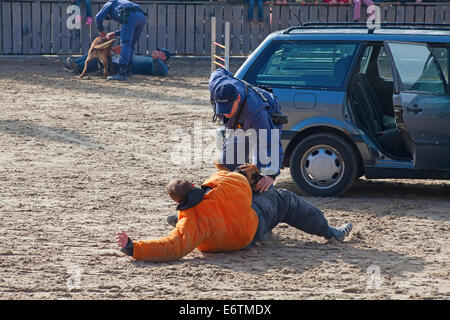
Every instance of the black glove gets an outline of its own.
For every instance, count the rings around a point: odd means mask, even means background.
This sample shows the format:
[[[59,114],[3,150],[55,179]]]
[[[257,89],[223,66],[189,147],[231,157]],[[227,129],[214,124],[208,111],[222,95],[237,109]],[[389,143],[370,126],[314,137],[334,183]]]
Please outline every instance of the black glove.
[[[131,239],[131,238],[128,237],[128,241],[126,246],[119,250],[122,252],[130,256],[133,256],[133,253],[134,245]]]

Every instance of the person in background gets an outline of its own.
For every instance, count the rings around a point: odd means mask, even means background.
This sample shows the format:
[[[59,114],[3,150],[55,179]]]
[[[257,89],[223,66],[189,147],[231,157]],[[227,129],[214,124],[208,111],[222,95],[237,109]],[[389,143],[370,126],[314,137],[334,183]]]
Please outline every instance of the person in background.
[[[352,0],[322,0],[326,3],[331,4],[329,5],[342,4],[351,4],[352,2]]]
[[[168,74],[168,67],[167,62],[172,54],[168,50],[163,48],[158,48],[152,52],[151,56],[143,55],[145,56],[134,56],[131,72],[133,74],[164,76]],[[68,57],[65,61],[61,61],[65,68],[79,75],[83,69],[87,55],[80,57]],[[112,72],[117,72],[119,69],[120,53],[121,47],[119,45],[112,47]],[[93,72],[101,70],[98,65],[98,59],[96,58],[89,62],[87,72]]]
[[[355,22],[359,22],[360,21],[361,7],[362,4],[368,7],[375,4],[374,3],[372,0],[353,0],[354,6],[354,12],[353,19]]]
[[[252,22],[253,20],[253,15],[254,13],[255,1],[258,8],[258,20],[259,22],[263,22],[264,21],[263,16],[263,0],[249,0],[248,13],[247,20],[248,22]]]
[[[87,16],[86,23],[87,25],[91,25],[93,20],[92,15],[92,11],[91,0],[83,0],[86,6],[86,18]],[[70,2],[77,6],[81,8],[80,4],[81,0],[70,0]],[[75,20],[76,23],[81,22],[81,16],[77,16]]]
[[[141,6],[130,1],[126,0],[109,0],[96,15],[96,24],[100,35],[105,36],[110,39],[120,36],[120,40],[121,50],[119,64],[119,70],[116,75],[108,77],[107,80],[126,80],[127,76],[131,74],[132,62],[135,46],[139,39],[146,23],[146,15]],[[107,34],[104,29],[103,22],[105,20],[113,20],[121,24],[121,29]]]

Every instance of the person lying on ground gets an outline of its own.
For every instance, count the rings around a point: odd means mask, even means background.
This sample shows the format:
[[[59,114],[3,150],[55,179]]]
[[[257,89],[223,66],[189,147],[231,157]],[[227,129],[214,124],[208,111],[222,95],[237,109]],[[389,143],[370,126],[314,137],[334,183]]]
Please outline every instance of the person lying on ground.
[[[163,76],[167,75],[169,69],[167,63],[171,55],[167,49],[159,48],[152,52],[151,56],[143,55],[145,56],[135,56],[133,59],[132,68],[131,70],[132,74]],[[65,60],[62,61],[65,68],[76,74],[80,74],[83,69],[87,55],[80,57],[69,57]],[[119,69],[120,50],[121,50],[120,44],[112,48],[112,67],[111,73],[116,73]],[[87,72],[94,72],[102,69],[103,67],[100,62],[100,66],[97,58],[96,58],[88,62]]]
[[[181,258],[196,248],[203,252],[227,252],[249,248],[259,241],[263,241],[268,233],[280,223],[283,222],[307,233],[342,242],[345,237],[352,230],[352,223],[347,223],[338,228],[331,227],[321,211],[288,190],[279,188],[274,188],[264,193],[254,195],[252,200],[252,189],[245,175],[245,170],[242,165],[235,173],[223,170],[214,174],[199,187],[195,187],[190,181],[180,179],[174,180],[167,185],[166,190],[170,197],[177,203],[178,217],[175,228],[165,237],[159,239],[138,241],[132,241],[124,231],[117,234],[117,242],[122,252],[133,257],[134,259],[155,262],[173,261]],[[251,165],[252,171],[257,166]]]

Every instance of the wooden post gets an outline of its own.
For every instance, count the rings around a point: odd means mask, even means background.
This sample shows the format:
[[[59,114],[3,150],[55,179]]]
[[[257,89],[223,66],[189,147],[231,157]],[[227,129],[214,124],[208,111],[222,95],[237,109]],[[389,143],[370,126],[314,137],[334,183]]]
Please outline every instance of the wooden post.
[[[225,62],[226,70],[229,70],[229,65],[230,47],[230,23],[231,22],[227,21],[225,23],[225,50],[224,48],[225,54],[224,52],[225,58]]]
[[[216,17],[214,16],[212,17],[211,18],[211,74],[213,73],[215,69],[215,65],[213,62],[215,58],[214,57],[216,54],[216,44],[215,46],[216,38]]]

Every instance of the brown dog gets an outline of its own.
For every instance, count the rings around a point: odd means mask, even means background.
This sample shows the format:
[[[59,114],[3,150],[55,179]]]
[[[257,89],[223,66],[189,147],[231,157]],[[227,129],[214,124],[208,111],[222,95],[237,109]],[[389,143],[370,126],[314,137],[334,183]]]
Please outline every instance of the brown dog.
[[[260,174],[260,170],[259,169],[256,165],[252,164],[245,164],[238,166],[235,170],[235,172],[237,172],[245,176],[247,179],[252,189],[254,189],[254,188],[260,179],[264,177],[264,176]],[[215,167],[219,170],[223,170],[230,171],[225,165],[218,163],[218,161],[214,162]]]
[[[108,77],[108,72],[109,62],[111,58],[111,54],[112,46],[114,42],[114,39],[109,40],[105,37],[99,36],[94,39],[88,52],[88,56],[85,61],[85,65],[83,70],[79,77],[80,79],[85,75],[87,68],[88,63],[93,59],[97,57],[99,62],[99,69],[100,67],[100,61],[103,65],[103,74]]]
[[[264,177],[264,176],[260,174],[260,170],[259,169],[256,165],[252,164],[243,164],[245,165],[238,166],[235,170],[235,172],[237,172],[245,176],[247,179],[252,189],[253,190],[260,179]]]

